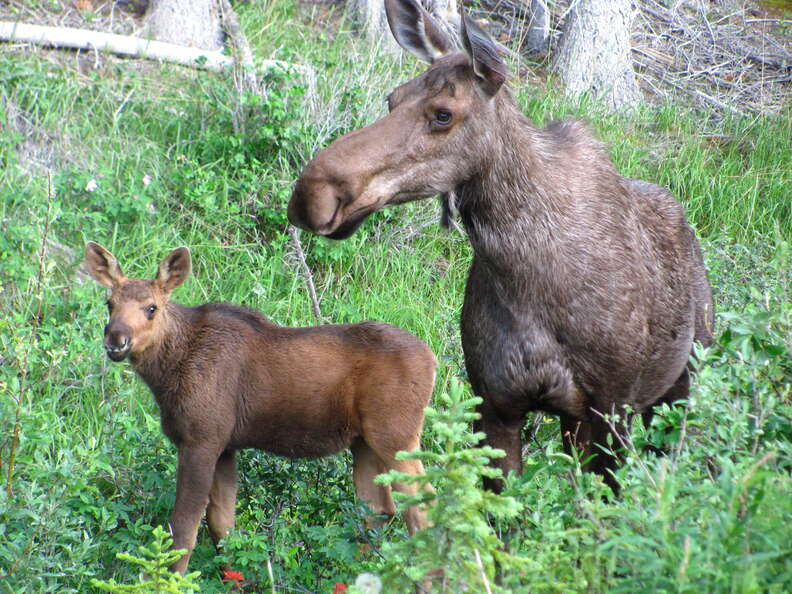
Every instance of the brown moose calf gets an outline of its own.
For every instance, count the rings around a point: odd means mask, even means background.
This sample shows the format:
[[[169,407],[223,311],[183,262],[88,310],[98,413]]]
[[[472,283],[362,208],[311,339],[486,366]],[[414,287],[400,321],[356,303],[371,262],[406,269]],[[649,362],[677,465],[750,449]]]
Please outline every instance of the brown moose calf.
[[[397,451],[419,448],[424,415],[433,387],[437,359],[420,339],[394,326],[374,322],[299,328],[282,327],[271,322],[257,311],[220,302],[188,307],[168,301],[172,292],[191,274],[190,251],[184,246],[173,251],[161,262],[155,280],[125,278],[113,254],[92,241],[86,245],[86,266],[93,279],[111,289],[103,345],[112,361],[127,359],[150,388],[160,408],[163,433],[179,448],[176,499],[171,521],[174,547],[189,551],[171,569],[185,572],[204,511],[215,545],[233,527],[237,486],[235,451],[241,448],[256,448],[290,458],[328,456],[350,447],[354,462],[353,478],[357,494],[376,513],[395,514],[395,509],[389,488],[373,483],[374,476],[392,469],[416,475],[424,471],[417,460],[396,460]],[[423,512],[414,506],[404,514],[410,534],[426,525]],[[398,490],[414,494],[414,485],[394,484]]]

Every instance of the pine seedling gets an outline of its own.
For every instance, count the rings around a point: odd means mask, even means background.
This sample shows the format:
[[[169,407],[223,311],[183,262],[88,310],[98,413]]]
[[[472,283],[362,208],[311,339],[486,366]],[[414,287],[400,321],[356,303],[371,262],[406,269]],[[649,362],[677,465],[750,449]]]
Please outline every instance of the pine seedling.
[[[184,549],[171,550],[172,538],[161,526],[157,526],[152,533],[154,539],[150,547],[140,546],[139,548],[142,556],[138,557],[127,553],[117,553],[116,557],[134,566],[138,566],[140,570],[138,582],[133,584],[120,584],[113,580],[107,582],[96,579],[91,579],[91,585],[100,590],[115,593],[135,592],[161,594],[177,594],[198,592],[200,588],[195,581],[201,572],[193,572],[183,575],[170,571],[169,567],[186,553]]]
[[[491,460],[506,455],[503,451],[487,446],[477,446],[485,434],[471,431],[469,424],[480,416],[473,410],[482,400],[477,397],[467,397],[460,382],[453,381],[447,393],[440,395],[438,409],[426,408],[426,416],[429,426],[439,445],[439,451],[400,452],[396,457],[421,460],[426,468],[425,474],[416,476],[392,471],[375,479],[381,484],[402,483],[417,483],[420,492],[411,498],[394,492],[394,496],[401,507],[419,503],[425,506],[431,525],[405,541],[387,543],[382,551],[387,560],[383,577],[387,588],[402,592],[408,584],[423,582],[428,576],[440,587],[435,591],[446,592],[474,591],[481,592],[501,591],[495,582],[496,568],[500,571],[519,571],[523,559],[505,552],[503,544],[490,523],[491,520],[508,520],[518,516],[523,505],[511,497],[481,489],[482,478],[502,478],[501,471],[490,466]]]

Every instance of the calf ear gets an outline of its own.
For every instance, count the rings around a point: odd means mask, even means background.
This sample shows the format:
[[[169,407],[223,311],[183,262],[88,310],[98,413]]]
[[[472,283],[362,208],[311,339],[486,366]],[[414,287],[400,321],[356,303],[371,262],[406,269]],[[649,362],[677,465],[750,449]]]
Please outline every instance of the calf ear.
[[[111,288],[120,283],[125,278],[115,257],[106,249],[95,242],[89,241],[86,245],[85,267],[92,278],[105,287]]]
[[[390,28],[396,40],[402,48],[420,59],[430,63],[455,48],[454,43],[429,13],[419,4],[418,0],[385,0],[385,6],[387,18]]]
[[[191,272],[191,257],[189,249],[185,245],[172,251],[160,264],[158,272],[155,280],[160,287],[164,292],[169,293],[182,284],[187,279]]]
[[[483,29],[463,12],[461,22],[461,35],[464,47],[470,58],[474,71],[477,76],[480,88],[487,96],[491,97],[495,95],[506,80],[507,71],[505,63],[498,54],[494,41]]]

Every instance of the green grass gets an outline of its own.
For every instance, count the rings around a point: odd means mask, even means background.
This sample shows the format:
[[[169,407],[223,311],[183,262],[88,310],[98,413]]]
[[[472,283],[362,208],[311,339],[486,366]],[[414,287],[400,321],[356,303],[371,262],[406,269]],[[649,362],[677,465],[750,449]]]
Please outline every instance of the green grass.
[[[220,300],[256,307],[279,324],[315,324],[301,272],[285,230],[285,202],[304,161],[337,135],[383,115],[387,91],[422,68],[413,59],[377,55],[341,21],[294,26],[306,17],[295,5],[277,0],[240,5],[242,23],[257,56],[310,64],[317,73],[316,96],[307,96],[299,79],[273,74],[266,99],[240,98],[230,79],[168,66],[107,58],[101,71],[80,75],[68,53],[5,53],[0,70],[3,133],[0,137],[0,389],[0,592],[85,592],[91,578],[135,580],[134,570],[114,557],[151,541],[150,527],[166,523],[174,498],[175,451],[160,433],[158,414],[151,395],[126,365],[113,365],[103,356],[104,291],[76,271],[86,239],[98,241],[115,252],[128,276],[153,275],[161,258],[177,244],[191,246],[195,275],[175,295],[185,305]],[[571,106],[545,88],[526,88],[515,82],[519,102],[536,122],[576,116],[591,122],[623,173],[669,187],[684,204],[702,239],[719,310],[735,312],[719,321],[720,343],[708,354],[688,412],[668,411],[651,432],[635,425],[633,450],[622,473],[625,494],[618,502],[601,501],[597,482],[561,455],[556,422],[540,422],[526,452],[526,475],[510,484],[508,491],[525,505],[519,517],[498,527],[510,553],[531,559],[530,569],[503,581],[512,591],[649,592],[783,592],[792,587],[789,544],[792,417],[790,386],[792,195],[792,111],[779,117],[718,121],[678,106],[648,107],[631,117],[604,115],[593,105]],[[463,236],[438,229],[436,203],[424,201],[377,214],[352,239],[339,243],[301,235],[326,320],[338,323],[380,318],[423,337],[440,359],[438,394],[464,372],[457,325],[471,249]],[[248,591],[269,591],[266,563],[271,561],[277,585],[325,593],[365,570],[380,572],[384,562],[377,553],[407,537],[399,519],[379,533],[366,535],[352,486],[348,456],[294,462],[248,451],[242,456],[238,532],[229,539],[228,559],[252,581]],[[200,570],[203,591],[224,591],[208,536],[203,529],[190,568]],[[663,460],[636,453],[643,442],[661,439],[669,431],[674,454]],[[424,434],[425,448],[439,452],[444,443],[431,427]],[[12,448],[17,455],[9,496],[6,490]],[[20,412],[20,445],[12,447],[16,412]],[[360,553],[358,543],[369,539],[374,552]],[[99,188],[84,190],[92,178]]]

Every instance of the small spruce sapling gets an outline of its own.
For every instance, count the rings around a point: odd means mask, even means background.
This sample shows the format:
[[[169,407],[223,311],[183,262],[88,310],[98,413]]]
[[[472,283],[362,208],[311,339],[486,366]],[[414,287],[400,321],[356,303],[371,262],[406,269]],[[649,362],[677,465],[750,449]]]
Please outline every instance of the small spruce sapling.
[[[141,557],[123,553],[117,553],[117,558],[140,568],[138,583],[130,584],[120,584],[113,580],[107,582],[96,579],[91,579],[91,585],[98,590],[116,593],[136,592],[147,593],[189,594],[200,590],[199,586],[195,581],[201,573],[197,571],[183,575],[169,571],[170,565],[183,556],[186,550],[171,550],[172,541],[171,537],[161,526],[157,526],[152,533],[154,540],[149,547],[140,546]]]
[[[479,416],[473,409],[483,400],[477,397],[467,397],[459,381],[451,381],[448,392],[439,396],[439,409],[426,408],[426,419],[440,451],[423,450],[396,454],[403,459],[420,459],[426,468],[425,475],[412,476],[393,471],[376,478],[377,483],[411,482],[419,484],[419,494],[409,497],[394,492],[394,497],[401,506],[425,504],[431,525],[407,540],[385,544],[383,551],[386,561],[383,578],[386,591],[406,591],[407,587],[434,575],[438,592],[497,592],[502,590],[495,582],[496,566],[500,571],[519,572],[524,560],[508,553],[489,521],[514,519],[521,511],[523,506],[513,498],[481,489],[482,477],[501,478],[501,471],[489,465],[491,460],[506,454],[489,446],[476,447],[485,434],[471,432],[470,423]]]

